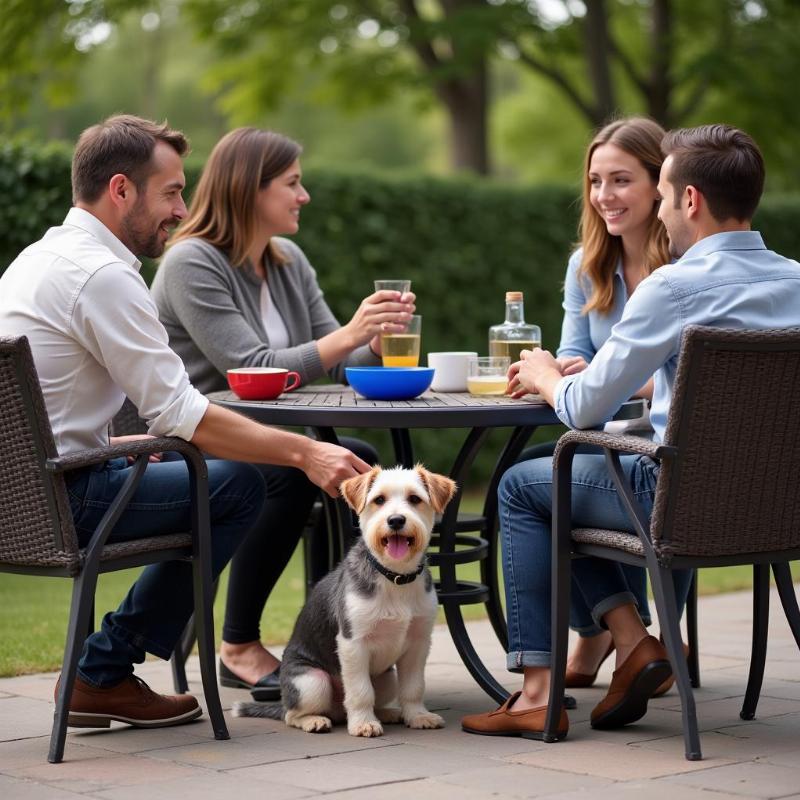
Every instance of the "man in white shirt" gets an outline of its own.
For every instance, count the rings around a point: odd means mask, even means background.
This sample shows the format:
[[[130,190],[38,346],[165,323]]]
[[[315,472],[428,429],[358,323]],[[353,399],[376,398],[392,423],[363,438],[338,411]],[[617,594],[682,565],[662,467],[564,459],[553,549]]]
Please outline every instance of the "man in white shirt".
[[[260,514],[265,487],[258,471],[246,462],[294,466],[304,471],[310,480],[335,497],[341,481],[370,468],[349,450],[263,426],[211,403],[191,385],[180,358],[168,346],[168,339],[140,271],[137,256],[159,257],[172,227],[186,216],[182,159],[188,148],[184,134],[136,117],[121,115],[85,130],[78,141],[72,164],[73,203],[62,226],[50,229],[42,239],[25,249],[0,278],[0,334],[28,336],[59,455],[108,444],[108,424],[128,395],[148,422],[150,436],[179,436],[218,458],[208,460],[213,570],[218,575]],[[194,697],[157,695],[133,674],[133,664],[142,662],[147,651],[167,660],[192,611],[191,566],[180,561],[148,566],[117,610],[105,615],[101,628],[86,640],[70,705],[70,721],[107,727],[112,718],[143,727],[182,724],[202,713]],[[188,472],[182,460],[150,464],[134,496],[111,534],[111,542],[188,530],[191,521]],[[131,469],[123,458],[67,476],[68,493],[79,539],[84,545]]]

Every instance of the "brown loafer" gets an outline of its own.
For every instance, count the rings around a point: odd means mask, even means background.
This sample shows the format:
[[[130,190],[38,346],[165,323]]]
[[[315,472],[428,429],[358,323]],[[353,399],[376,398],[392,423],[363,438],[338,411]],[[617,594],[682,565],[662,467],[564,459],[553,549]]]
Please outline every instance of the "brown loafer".
[[[547,707],[543,706],[522,711],[513,711],[512,706],[522,692],[517,692],[512,695],[497,710],[480,714],[469,715],[462,718],[462,730],[470,733],[493,736],[518,736],[529,739],[542,740],[547,711]],[[565,711],[562,707],[555,740],[561,740],[567,737],[569,722]]]
[[[108,728],[112,720],[143,728],[167,727],[186,723],[200,716],[203,712],[196,699],[190,695],[165,696],[155,693],[138,676],[132,675],[110,688],[95,687],[76,677],[69,708],[68,725],[72,727]],[[57,699],[60,682],[60,676],[54,693]]]
[[[673,673],[661,684],[653,695],[654,698],[659,697],[667,693],[672,687],[675,682],[675,675]],[[689,646],[685,643],[682,642],[684,657],[688,660],[689,652]],[[663,645],[663,639],[660,635],[659,640]]]
[[[647,636],[639,642],[622,665],[613,674],[611,683],[607,694],[591,713],[591,724],[593,728],[604,729],[617,728],[636,721],[646,714],[648,701],[659,687],[671,674],[671,667],[664,647],[654,636]]]
[[[568,669],[565,671],[565,688],[587,688],[593,686],[600,668],[605,661],[614,650],[615,646],[612,641],[599,663],[597,668],[593,674],[587,674]]]

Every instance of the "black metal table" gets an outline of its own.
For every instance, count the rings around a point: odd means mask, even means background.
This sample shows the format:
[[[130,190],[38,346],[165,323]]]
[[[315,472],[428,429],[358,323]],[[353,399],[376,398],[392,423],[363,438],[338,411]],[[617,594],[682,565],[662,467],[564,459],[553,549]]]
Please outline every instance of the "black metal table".
[[[414,461],[410,430],[425,428],[456,428],[469,430],[449,474],[460,488],[436,525],[427,562],[440,570],[436,589],[454,643],[463,662],[477,683],[499,704],[507,698],[508,692],[487,670],[472,645],[463,618],[462,605],[483,603],[503,649],[507,649],[507,631],[497,576],[498,541],[497,510],[497,485],[504,471],[514,463],[537,426],[561,424],[550,405],[533,395],[517,400],[507,397],[477,397],[464,393],[427,392],[413,401],[375,401],[362,398],[350,388],[339,385],[307,386],[273,400],[243,401],[229,391],[209,394],[211,400],[267,424],[311,428],[320,440],[338,444],[335,428],[390,429],[398,463],[412,468]],[[513,429],[496,463],[488,487],[481,515],[460,515],[461,489],[477,454],[491,428]],[[341,560],[354,534],[351,512],[342,501],[335,501],[322,492],[329,533],[327,570]],[[455,571],[458,565],[477,561],[480,565],[481,582],[460,581]],[[624,404],[616,419],[628,419],[642,415],[642,400]]]

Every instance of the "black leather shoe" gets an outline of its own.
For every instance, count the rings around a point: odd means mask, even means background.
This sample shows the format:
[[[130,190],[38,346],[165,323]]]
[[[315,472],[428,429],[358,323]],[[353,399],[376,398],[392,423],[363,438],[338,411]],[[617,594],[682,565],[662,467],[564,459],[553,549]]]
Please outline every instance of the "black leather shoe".
[[[220,660],[219,665],[219,674],[220,684],[225,687],[246,689],[250,690],[254,701],[277,701],[281,700],[280,677],[280,665],[271,673],[261,677],[254,685],[238,677]]]

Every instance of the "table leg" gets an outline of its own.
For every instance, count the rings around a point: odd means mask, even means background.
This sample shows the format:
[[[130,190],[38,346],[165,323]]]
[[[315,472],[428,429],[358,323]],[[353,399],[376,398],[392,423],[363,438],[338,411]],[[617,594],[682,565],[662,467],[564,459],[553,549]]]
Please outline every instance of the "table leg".
[[[398,429],[392,428],[391,431],[392,440],[397,464],[402,466],[407,469],[413,468],[415,463],[410,433],[409,429]]]
[[[451,476],[459,485],[458,491],[442,516],[439,535],[439,553],[440,589],[442,595],[453,599],[441,599],[451,638],[465,666],[481,688],[498,703],[503,703],[509,693],[488,671],[475,650],[464,622],[461,605],[457,598],[461,593],[456,576],[456,560],[447,556],[456,553],[456,526],[464,481],[474,460],[488,433],[488,428],[474,428],[469,433],[458,455],[451,471]],[[468,586],[467,592],[475,588]]]
[[[511,435],[495,465],[488,487],[483,511],[486,527],[485,535],[489,543],[487,559],[480,561],[481,581],[489,588],[489,596],[486,602],[487,614],[503,649],[507,650],[508,641],[507,634],[507,626],[500,595],[500,582],[497,576],[497,567],[500,554],[497,491],[500,479],[506,470],[515,463],[530,437],[536,429],[536,426],[516,427]]]

